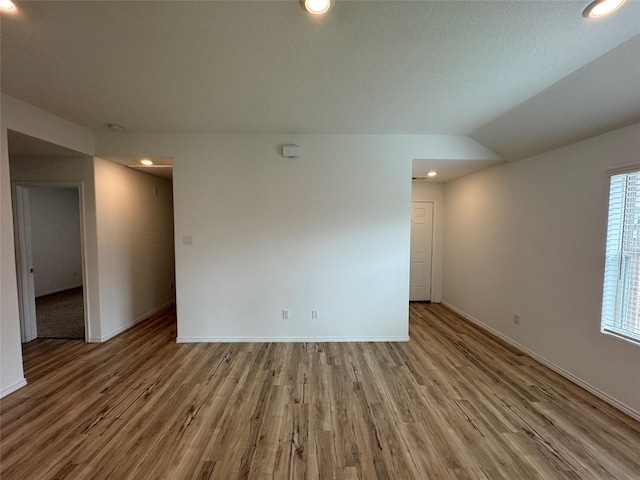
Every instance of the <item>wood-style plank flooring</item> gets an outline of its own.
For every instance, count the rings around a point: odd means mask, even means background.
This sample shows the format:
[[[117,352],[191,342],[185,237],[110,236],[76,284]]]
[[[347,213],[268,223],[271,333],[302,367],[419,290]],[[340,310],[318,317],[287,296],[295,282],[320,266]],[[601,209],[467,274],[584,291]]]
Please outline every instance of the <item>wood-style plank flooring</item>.
[[[37,340],[24,347],[27,386],[1,400],[0,477],[4,480],[21,479],[308,479],[640,479],[640,424],[526,356],[471,325],[439,304],[410,304],[410,343],[317,343],[175,344],[175,312],[160,314],[102,345],[70,340]]]

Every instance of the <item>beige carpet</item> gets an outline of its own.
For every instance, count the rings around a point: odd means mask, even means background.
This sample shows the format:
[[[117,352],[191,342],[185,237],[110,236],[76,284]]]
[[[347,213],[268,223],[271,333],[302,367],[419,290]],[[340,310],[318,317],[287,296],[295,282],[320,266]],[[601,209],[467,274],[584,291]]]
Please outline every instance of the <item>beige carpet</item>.
[[[36,298],[36,304],[37,338],[45,338],[85,339],[83,291],[82,287],[76,288]]]

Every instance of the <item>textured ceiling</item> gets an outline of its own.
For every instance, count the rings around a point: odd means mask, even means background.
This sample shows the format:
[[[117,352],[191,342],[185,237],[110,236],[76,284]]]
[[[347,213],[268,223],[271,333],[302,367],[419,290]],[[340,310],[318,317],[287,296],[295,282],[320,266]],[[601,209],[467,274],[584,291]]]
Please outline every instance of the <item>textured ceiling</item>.
[[[305,13],[297,0],[282,1],[21,2],[19,15],[2,17],[1,40],[2,91],[98,133],[106,123],[120,123],[130,132],[303,133],[370,134],[435,134],[470,135],[488,141],[496,151],[518,149],[518,145],[503,145],[488,125],[509,113],[508,122],[519,121],[524,136],[530,109],[519,114],[517,108],[591,62],[640,33],[640,1],[631,1],[610,17],[593,22],[580,16],[588,1],[338,1],[328,15],[319,19]],[[573,122],[588,121],[580,115]]]
[[[510,161],[524,158],[640,121],[640,35],[630,40],[569,75],[545,90],[476,130],[469,136]]]

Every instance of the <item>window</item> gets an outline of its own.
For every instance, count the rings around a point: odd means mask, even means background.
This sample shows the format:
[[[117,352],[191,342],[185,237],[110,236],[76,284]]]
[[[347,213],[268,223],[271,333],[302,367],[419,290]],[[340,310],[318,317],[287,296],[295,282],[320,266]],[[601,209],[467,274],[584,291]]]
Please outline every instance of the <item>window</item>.
[[[602,332],[615,335],[631,341],[640,344],[640,167],[635,171],[612,174],[610,182],[610,189],[608,222],[601,328]]]

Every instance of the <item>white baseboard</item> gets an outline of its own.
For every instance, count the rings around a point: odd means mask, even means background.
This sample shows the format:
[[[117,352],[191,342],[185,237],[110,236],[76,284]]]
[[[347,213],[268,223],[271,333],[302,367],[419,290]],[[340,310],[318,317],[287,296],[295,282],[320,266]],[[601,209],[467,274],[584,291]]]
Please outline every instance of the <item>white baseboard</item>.
[[[141,316],[125,325],[120,327],[113,331],[108,334],[101,337],[91,338],[88,341],[91,343],[102,343],[107,341],[111,339],[150,317],[175,303],[175,299]]]
[[[338,342],[408,342],[410,337],[185,337],[179,336],[176,340],[177,343],[281,343],[285,342],[292,343],[315,343]]]
[[[27,385],[27,380],[23,377],[21,380],[5,388],[0,391],[0,398],[1,398]]]
[[[482,329],[489,332],[525,354],[581,387],[633,418],[640,421],[640,412],[635,410],[604,392],[584,381],[569,372],[538,355],[492,327],[484,323],[443,300],[441,303]]]
[[[82,287],[84,283],[80,283],[80,284],[63,287],[41,293],[36,294],[34,298],[39,298],[39,297],[53,294],[80,287]]]

